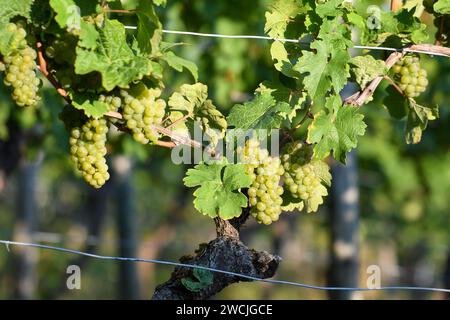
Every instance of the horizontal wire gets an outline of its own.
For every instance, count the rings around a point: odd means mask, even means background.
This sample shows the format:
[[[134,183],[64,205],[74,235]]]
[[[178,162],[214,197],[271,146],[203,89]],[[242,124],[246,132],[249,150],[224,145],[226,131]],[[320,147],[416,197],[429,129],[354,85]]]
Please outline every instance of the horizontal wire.
[[[97,259],[104,260],[151,263],[195,269],[200,269],[209,271],[238,277],[240,278],[274,284],[281,284],[294,286],[309,289],[329,291],[384,291],[401,290],[418,291],[441,292],[450,293],[450,289],[424,287],[406,286],[388,286],[376,288],[341,287],[332,287],[311,285],[297,282],[280,280],[265,279],[239,273],[198,265],[153,259],[133,258],[100,255],[69,249],[59,247],[40,244],[20,242],[0,240],[0,243],[5,244],[9,252],[9,246],[12,245],[45,249],[85,256]]]
[[[310,42],[295,39],[275,38],[270,37],[266,36],[250,35],[230,35],[209,33],[205,33],[185,31],[169,30],[163,29],[162,32],[166,34],[189,35],[193,36],[214,38],[237,39],[251,39],[264,40],[285,42],[305,44],[310,44]],[[380,47],[374,46],[370,46],[354,45],[353,48],[358,49],[387,51],[398,52],[403,52],[418,53],[430,55],[435,56],[449,57],[449,55],[443,53],[429,52],[421,50],[416,50],[405,48]],[[135,26],[125,26],[126,29],[136,30],[138,28]]]

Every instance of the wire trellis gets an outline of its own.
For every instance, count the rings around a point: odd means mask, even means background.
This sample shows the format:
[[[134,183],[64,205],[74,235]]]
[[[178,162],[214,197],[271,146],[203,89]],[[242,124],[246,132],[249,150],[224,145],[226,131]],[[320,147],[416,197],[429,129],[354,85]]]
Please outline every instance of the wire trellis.
[[[229,271],[199,265],[182,263],[170,261],[154,259],[134,258],[126,257],[108,256],[84,252],[76,250],[53,246],[33,243],[0,240],[0,244],[5,244],[8,251],[10,250],[9,246],[11,245],[36,248],[68,253],[103,260],[149,263],[194,269],[200,269],[212,272],[224,274],[250,280],[281,285],[287,285],[316,290],[329,291],[396,291],[400,290],[409,291],[420,291],[437,292],[450,293],[450,289],[426,287],[406,286],[388,286],[373,288],[351,287],[337,287],[319,286],[291,281],[269,279],[265,279],[252,276]]]
[[[186,31],[169,30],[163,29],[162,32],[166,34],[188,35],[192,36],[213,38],[236,39],[249,39],[264,40],[285,42],[305,44],[310,44],[310,42],[296,39],[280,38],[274,38],[266,36],[250,35],[232,35],[209,33],[205,33]],[[355,45],[352,47],[356,49],[369,50],[389,51],[394,52],[404,52],[425,54],[433,56],[440,56],[450,58],[450,56],[444,53],[435,52],[431,52],[406,48],[380,47],[382,46],[369,46]],[[126,29],[136,30],[138,28],[135,26],[125,26]]]

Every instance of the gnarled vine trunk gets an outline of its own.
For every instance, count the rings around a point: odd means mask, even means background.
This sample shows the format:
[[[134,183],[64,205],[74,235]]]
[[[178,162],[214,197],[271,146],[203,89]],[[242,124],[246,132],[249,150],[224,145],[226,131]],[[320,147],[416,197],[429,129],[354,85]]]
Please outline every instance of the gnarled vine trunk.
[[[263,279],[272,277],[275,273],[281,260],[279,256],[270,254],[264,251],[260,252],[249,248],[239,240],[239,229],[248,217],[248,211],[244,210],[243,214],[238,218],[228,221],[217,218],[215,219],[217,234],[217,238],[206,244],[200,244],[198,249],[193,255],[185,256],[180,259],[181,263],[197,265],[223,270],[246,275]],[[181,279],[192,276],[193,268],[176,267],[171,276],[170,279],[156,288],[152,299],[157,300],[193,300],[208,299],[226,287],[234,283],[241,281],[251,281],[249,279],[221,273],[214,273],[212,283],[198,292],[194,292],[187,289],[182,283]]]

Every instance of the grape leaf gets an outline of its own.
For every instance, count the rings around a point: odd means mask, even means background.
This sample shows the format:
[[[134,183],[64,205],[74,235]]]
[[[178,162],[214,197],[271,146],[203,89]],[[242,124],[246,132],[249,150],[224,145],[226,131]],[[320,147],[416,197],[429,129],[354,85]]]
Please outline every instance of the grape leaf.
[[[210,99],[208,99],[208,90],[207,86],[201,83],[197,83],[193,85],[186,84],[181,86],[178,92],[173,93],[169,100],[168,104],[173,110],[180,111],[187,111],[189,117],[194,120],[200,123],[201,127],[205,132],[206,135],[210,138],[213,145],[216,145],[219,139],[223,138],[227,127],[227,121],[220,111],[215,107]]]
[[[270,6],[271,12],[266,12],[265,16],[266,20],[264,31],[266,33],[271,37],[276,38],[284,38],[286,29],[290,21],[291,21],[298,15],[306,12],[306,7],[298,0],[277,0]]]
[[[342,3],[345,0],[329,0],[322,4],[318,4],[316,7],[316,12],[319,16],[323,18],[328,16],[329,17],[334,17],[339,15],[343,13],[338,8]]]
[[[293,70],[293,66],[291,62],[288,57],[288,53],[282,42],[276,41],[272,43],[270,50],[271,56],[275,63],[274,65],[276,69],[288,77],[299,78],[300,74],[296,71]]]
[[[366,88],[367,84],[377,77],[386,74],[386,69],[384,61],[380,60],[377,60],[373,57],[369,55],[363,56],[358,56],[351,59],[350,63],[353,67],[351,69],[351,73],[354,77],[360,88]]]
[[[389,113],[393,118],[400,119],[404,118],[408,114],[409,104],[408,99],[404,99],[406,98],[396,90],[393,86],[389,86],[386,90],[386,96],[383,101],[384,106],[388,109]]]
[[[331,110],[323,110],[316,114],[313,121],[308,128],[308,132],[307,143],[315,144],[313,155],[314,159],[323,159],[333,151],[334,158],[339,161],[345,164],[346,153],[357,146],[357,136],[364,135],[365,131],[366,125],[363,121],[364,116],[359,113],[358,109],[349,105],[345,105],[338,108],[334,108]]]
[[[410,98],[408,100],[410,108],[407,120],[406,127],[405,131],[406,131],[405,137],[408,144],[416,144],[420,142],[422,137],[422,133],[426,128],[428,124],[428,121],[434,120],[439,117],[439,113],[438,106],[431,108],[422,106],[416,103],[414,99]]]
[[[194,193],[195,198],[194,205],[199,212],[212,218],[219,217],[223,219],[229,219],[239,216],[243,207],[247,207],[247,197],[239,191],[242,188],[246,188],[250,186],[252,182],[250,177],[245,172],[245,166],[241,164],[211,163],[213,164],[198,164],[193,169],[189,169],[183,181],[187,187],[199,187]]]
[[[100,37],[97,40],[97,45],[95,50],[84,48],[78,46],[76,51],[77,55],[75,63],[75,72],[78,74],[86,74],[96,71],[100,73],[102,77],[102,85],[107,91],[111,91],[115,86],[126,88],[130,82],[140,79],[151,70],[151,65],[147,58],[135,54],[127,44],[124,26],[119,21],[113,20],[106,20],[104,27],[99,30]]]
[[[278,82],[273,82],[265,81],[259,85],[255,92],[263,93],[266,92],[273,96],[276,101],[283,101],[289,103],[291,109],[287,115],[287,120],[292,121],[296,116],[298,111],[304,108],[304,104],[306,100],[307,96],[305,91],[298,90],[294,90],[285,86]]]
[[[198,292],[203,289],[207,287],[213,283],[213,275],[211,271],[203,269],[195,268],[193,271],[193,277],[189,277],[183,278],[181,280],[182,284],[189,290],[193,292]]]
[[[158,6],[165,6],[167,2],[167,0],[153,0],[153,3]]]
[[[282,122],[291,111],[292,110],[290,106],[287,102],[277,102],[268,90],[255,95],[254,99],[246,103],[233,106],[227,118],[228,122],[236,128],[245,130],[250,129],[267,129],[269,130],[279,128]]]
[[[106,103],[98,101],[98,97],[93,94],[89,94],[71,93],[70,96],[72,100],[72,104],[75,108],[83,111],[86,116],[94,118],[99,118],[103,116],[108,110],[108,106]]]
[[[78,45],[85,48],[90,49],[92,50],[96,48],[97,44],[97,41],[99,37],[99,34],[96,29],[95,26],[84,21],[81,21],[81,29],[79,37]]]
[[[354,12],[351,12],[346,15],[346,17],[347,21],[360,29],[363,30],[366,28],[366,23],[364,18],[360,15]]]
[[[72,31],[81,29],[81,22],[80,9],[73,0],[50,0],[50,5],[56,14],[55,19],[58,24],[62,28],[66,28]]]
[[[19,15],[28,18],[30,17],[31,6],[34,0],[17,0],[13,1],[9,0],[0,0],[0,25],[4,25],[8,23],[10,19],[14,17]]]
[[[328,165],[325,161],[318,160],[314,160],[310,162],[312,166],[315,174],[319,177],[322,183],[329,187],[331,186],[331,183],[332,177],[330,173],[330,169]]]
[[[436,2],[433,7],[434,11],[441,14],[450,14],[450,0],[440,0]]]
[[[156,54],[159,50],[159,45],[161,41],[162,35],[162,26],[157,15],[156,14],[151,0],[141,0],[136,10],[136,14],[138,18],[137,35],[137,39],[139,47],[142,52]]]
[[[190,72],[196,82],[198,79],[198,68],[196,64],[190,61],[175,55],[173,52],[169,51],[164,53],[164,55],[160,58],[167,62],[168,65],[179,72],[182,72],[184,68],[188,70]]]
[[[301,199],[297,198],[294,198],[290,192],[284,192],[282,196],[283,202],[281,206],[281,209],[285,212],[292,212],[297,209],[298,211],[302,211],[304,207],[304,203]]]
[[[304,85],[313,100],[317,98],[325,96],[332,86],[337,94],[345,85],[350,75],[348,63],[350,56],[347,51],[334,48],[330,43],[320,40],[311,43],[311,48],[316,50],[316,53],[308,51],[302,51],[303,55],[294,67],[294,69],[302,73],[307,73],[304,79]]]

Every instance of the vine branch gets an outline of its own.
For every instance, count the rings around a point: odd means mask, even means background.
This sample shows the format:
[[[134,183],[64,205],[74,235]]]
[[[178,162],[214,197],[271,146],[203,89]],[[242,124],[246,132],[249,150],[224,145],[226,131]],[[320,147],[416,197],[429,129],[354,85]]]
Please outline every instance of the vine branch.
[[[386,68],[389,70],[393,65],[404,57],[409,50],[414,50],[421,51],[429,53],[434,53],[448,55],[450,58],[450,48],[428,44],[415,44],[406,48],[401,51],[391,53],[385,62]],[[373,94],[380,83],[384,78],[384,76],[380,76],[370,81],[372,82],[361,91],[354,94],[345,100],[344,103],[352,105],[357,107],[361,106],[368,101]]]
[[[349,104],[357,107],[361,106],[368,101],[375,91],[378,86],[384,78],[384,76],[379,76],[372,80],[370,84],[365,87],[362,91],[356,93],[348,98],[344,102],[345,104]],[[388,58],[385,63],[386,67],[388,70],[398,61],[402,59],[406,52],[393,52]]]

